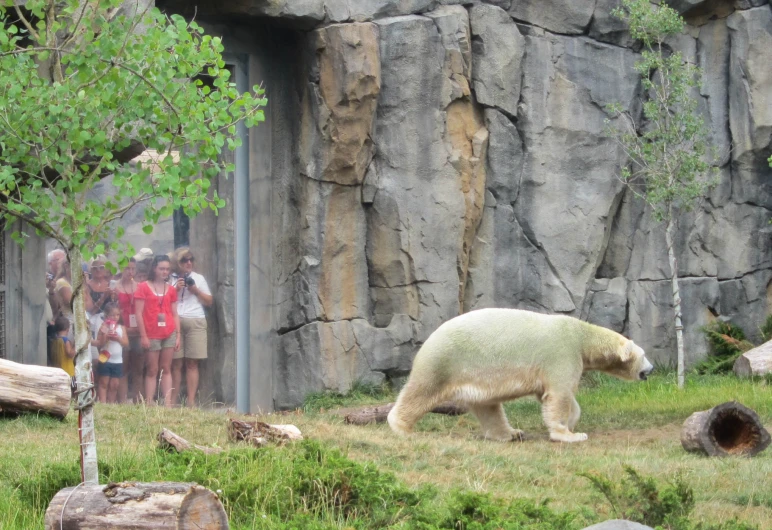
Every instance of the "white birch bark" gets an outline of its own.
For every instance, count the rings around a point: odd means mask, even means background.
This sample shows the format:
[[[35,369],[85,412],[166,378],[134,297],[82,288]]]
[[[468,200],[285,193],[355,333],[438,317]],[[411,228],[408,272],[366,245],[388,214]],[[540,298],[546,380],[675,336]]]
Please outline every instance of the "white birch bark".
[[[85,279],[82,269],[82,258],[80,250],[76,248],[69,252],[72,275],[73,299],[73,312],[75,328],[75,346],[77,354],[75,361],[76,395],[79,414],[79,435],[81,447],[81,461],[82,481],[87,485],[95,485],[99,483],[98,472],[96,442],[94,423],[94,409],[93,404],[95,395],[92,378],[91,339],[90,326],[86,316],[85,305]]]
[[[673,298],[674,321],[675,325],[677,349],[677,384],[679,388],[683,388],[684,384],[684,373],[685,369],[684,356],[682,315],[680,291],[678,281],[677,259],[675,255],[673,236],[675,228],[674,214],[672,204],[668,209],[668,217],[666,227],[666,243],[668,256],[671,272],[671,279]]]

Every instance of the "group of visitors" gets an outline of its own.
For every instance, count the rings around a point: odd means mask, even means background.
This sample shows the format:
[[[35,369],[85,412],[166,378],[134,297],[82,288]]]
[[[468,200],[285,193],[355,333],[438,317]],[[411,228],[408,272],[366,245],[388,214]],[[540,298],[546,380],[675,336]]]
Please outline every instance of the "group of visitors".
[[[207,326],[205,308],[213,304],[212,294],[205,278],[194,270],[195,258],[189,247],[182,247],[167,255],[155,255],[150,248],[142,248],[119,273],[111,275],[105,256],[97,256],[84,267],[85,313],[91,332],[92,375],[97,391],[97,400],[108,403],[154,402],[160,381],[160,400],[168,407],[178,405],[184,375],[187,391],[187,406],[195,406],[199,382],[199,362],[207,357]],[[72,275],[65,251],[58,249],[49,253],[47,281],[50,311],[47,317],[49,328],[49,364],[60,367],[73,377],[75,356]]]

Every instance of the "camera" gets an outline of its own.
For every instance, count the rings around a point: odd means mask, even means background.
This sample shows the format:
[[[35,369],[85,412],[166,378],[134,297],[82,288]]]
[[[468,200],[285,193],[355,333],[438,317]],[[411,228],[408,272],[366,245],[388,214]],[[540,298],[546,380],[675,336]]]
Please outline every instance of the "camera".
[[[185,283],[187,287],[189,287],[195,285],[195,281],[190,275],[186,275],[185,278]]]

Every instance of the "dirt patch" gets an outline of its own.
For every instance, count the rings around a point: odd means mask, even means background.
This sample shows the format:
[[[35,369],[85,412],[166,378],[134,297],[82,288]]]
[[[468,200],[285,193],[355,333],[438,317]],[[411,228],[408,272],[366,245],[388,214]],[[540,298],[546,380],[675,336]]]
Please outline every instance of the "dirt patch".
[[[610,444],[651,444],[666,441],[670,442],[675,441],[680,441],[681,424],[673,423],[657,427],[650,427],[642,429],[632,429],[605,431],[601,431],[590,433],[589,440],[597,443]]]

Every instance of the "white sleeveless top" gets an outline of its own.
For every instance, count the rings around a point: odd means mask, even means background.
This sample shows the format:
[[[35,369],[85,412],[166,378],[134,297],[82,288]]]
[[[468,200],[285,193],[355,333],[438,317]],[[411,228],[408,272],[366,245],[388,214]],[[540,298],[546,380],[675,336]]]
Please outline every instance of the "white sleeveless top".
[[[113,340],[109,340],[103,348],[110,352],[110,356],[106,363],[122,363],[122,356],[123,348],[119,342]],[[119,337],[123,338],[123,326],[118,326],[116,330]]]

